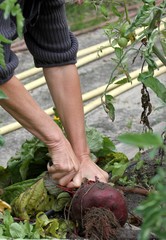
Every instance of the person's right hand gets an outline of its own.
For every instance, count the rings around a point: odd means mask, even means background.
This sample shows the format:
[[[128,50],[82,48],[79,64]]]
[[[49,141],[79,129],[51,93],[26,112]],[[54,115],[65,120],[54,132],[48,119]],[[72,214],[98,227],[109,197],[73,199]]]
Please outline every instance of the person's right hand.
[[[107,172],[103,170],[95,163],[93,161],[90,157],[89,154],[84,154],[80,156],[77,156],[79,160],[80,164],[80,166],[79,170],[76,174],[72,180],[67,186],[67,187],[72,188],[76,185],[80,184],[80,182],[82,182],[86,179],[91,181],[95,181],[97,180],[101,182],[107,183],[109,178],[109,176]]]
[[[62,186],[67,186],[69,182],[71,182],[74,177],[78,171],[80,166],[80,164],[72,149],[70,144],[67,139],[63,138],[59,143],[54,146],[48,147],[50,155],[51,155],[52,163],[51,165],[49,162],[47,166],[48,170],[48,171],[52,178],[58,182],[56,183]],[[81,184],[81,179],[79,180],[77,180],[77,184],[73,183],[73,186],[71,187],[79,187]]]

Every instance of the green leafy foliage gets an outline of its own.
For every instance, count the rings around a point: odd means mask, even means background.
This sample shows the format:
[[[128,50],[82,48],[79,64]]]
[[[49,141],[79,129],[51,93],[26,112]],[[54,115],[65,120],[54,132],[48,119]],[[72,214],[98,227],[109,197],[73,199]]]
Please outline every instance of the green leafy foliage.
[[[1,65],[4,69],[5,68],[5,64],[4,53],[3,45],[0,43],[0,67]],[[1,90],[1,94],[2,96],[2,92]]]
[[[103,101],[103,105],[104,109],[108,114],[111,120],[114,120],[115,116],[115,110],[112,102],[108,105],[107,93],[107,89],[110,84],[112,84],[119,74],[124,74],[124,81],[119,82],[121,85],[131,81],[130,73],[132,64],[128,64],[130,58],[131,63],[131,55],[135,54],[132,62],[134,63],[137,57],[140,56],[143,60],[142,67],[138,79],[146,86],[152,89],[155,94],[165,102],[165,87],[154,75],[154,70],[159,68],[156,64],[156,57],[160,59],[166,67],[166,60],[164,56],[166,47],[165,44],[165,32],[166,26],[164,17],[166,10],[166,3],[164,0],[158,4],[155,0],[145,1],[142,0],[142,3],[134,19],[130,19],[129,16],[128,5],[127,1],[115,1],[111,0],[111,10],[117,20],[112,22],[104,27],[105,34],[109,37],[110,44],[115,50],[115,56],[113,59],[115,66],[112,71],[110,79],[106,88],[103,94],[105,98]],[[144,72],[144,66],[147,65],[150,74],[148,77],[147,72]],[[119,9],[124,7],[124,14],[119,14]],[[105,1],[102,1],[101,5],[106,5]],[[164,29],[160,27],[162,23],[164,28]],[[139,30],[139,34],[137,34],[137,30]],[[161,50],[162,47],[163,53]]]
[[[11,43],[11,41],[5,38],[0,34],[0,66],[2,66],[2,68],[5,68],[5,62],[4,55],[4,51],[2,43]],[[0,96],[1,100],[2,98],[6,98],[5,94],[1,91],[0,92]]]
[[[13,183],[22,181],[22,180],[34,178],[38,176],[42,173],[47,170],[47,164],[50,158],[47,154],[48,153],[48,149],[43,142],[34,137],[32,139],[28,140],[25,141],[22,145],[20,151],[16,152],[18,153],[10,159],[7,164],[7,169],[10,173],[11,177],[11,182]],[[32,172],[31,169],[35,169]]]
[[[22,221],[21,220],[17,222],[15,220],[11,214],[7,209],[4,213],[4,214],[0,213],[0,222],[1,220],[0,229],[0,239],[50,239],[54,238],[61,239],[66,239],[67,232],[69,232],[73,231],[74,227],[74,225],[72,221],[56,218],[49,219],[44,212],[42,212],[38,213],[36,217],[36,221],[32,223],[26,220]]]
[[[110,95],[106,94],[105,97],[105,110],[108,114],[111,120],[114,121],[115,119],[115,109],[113,103],[113,97]]]
[[[86,130],[87,139],[91,152],[98,156],[102,153],[105,154],[113,150],[115,150],[115,146],[111,140],[107,137],[102,134],[94,128],[90,127],[89,126]]]
[[[0,186],[4,191],[4,198],[11,202],[15,213],[24,218],[28,219],[33,216],[38,212],[36,224],[32,225],[25,221],[19,223],[15,222],[9,213],[0,217],[4,221],[0,226],[0,238],[27,238],[32,239],[43,237],[52,236],[58,238],[66,238],[66,229],[69,229],[69,223],[63,220],[55,219],[49,219],[42,211],[52,208],[59,212],[70,199],[69,193],[57,190],[56,184],[50,186],[45,180],[28,179],[38,176],[46,170],[46,166],[49,159],[47,154],[48,150],[44,144],[34,138],[23,144],[20,152],[8,162],[7,168],[0,168]],[[131,51],[133,49],[143,57],[148,66],[149,72],[143,72],[144,69],[142,65],[142,71],[139,76],[139,79],[145,86],[150,87],[165,103],[165,87],[153,76],[154,70],[157,68],[155,54],[165,64],[164,58],[159,54],[156,54],[155,43],[161,40],[161,45],[165,53],[165,29],[161,31],[159,27],[161,21],[161,17],[165,15],[165,0],[157,7],[154,0],[142,0],[143,4],[132,23],[128,17],[125,1],[117,1],[111,0],[111,10],[118,19],[117,22],[111,24],[104,29],[109,39],[113,38],[112,45],[115,49],[115,61],[116,65],[112,72],[109,84],[115,81],[117,76],[114,70],[118,70],[125,75],[123,80],[119,84],[123,84],[130,81],[130,76],[128,66],[126,62],[128,50],[125,50],[128,43],[132,43]],[[165,205],[166,193],[165,171],[161,168],[151,183],[155,186],[155,191],[151,193],[146,201],[137,209],[138,213],[144,218],[140,239],[146,240],[152,231],[162,240],[164,240],[166,232],[165,211],[166,213]],[[115,181],[123,176],[130,163],[124,154],[113,152],[115,147],[111,140],[101,134],[95,129],[87,129],[87,136],[89,145],[92,153],[102,160],[98,163],[102,168],[112,174],[112,180]],[[162,139],[154,134],[150,133],[144,134],[126,134],[119,137],[119,141],[139,147],[145,147],[164,148]],[[20,30],[22,26],[19,22],[23,22],[16,0],[5,0],[0,6],[0,8],[5,10],[5,18],[10,14],[17,16],[18,34],[21,35]],[[112,95],[105,95],[106,109],[111,119],[115,120],[115,112]],[[90,2],[98,7],[105,18],[108,18],[108,9],[103,5],[104,1],[97,0]],[[3,52],[2,45],[0,48],[0,64],[4,67]],[[136,40],[135,29],[144,26],[143,30]],[[142,159],[136,163],[136,170],[141,170],[143,163]],[[139,42],[142,43],[143,49],[139,49],[132,47]],[[118,8],[123,5],[125,10],[124,14],[120,14]],[[4,98],[5,96],[0,91],[0,97]],[[125,38],[125,43],[120,41],[121,38]],[[9,41],[2,38],[0,42]],[[60,119],[55,119],[58,124]],[[161,39],[157,38],[161,35]]]
[[[3,213],[5,214],[0,213],[0,221],[2,221],[2,223],[0,225],[0,239],[17,239],[15,238],[22,239],[40,239],[40,236],[38,231],[35,226],[31,224],[27,221],[21,222],[15,222],[12,216],[8,210],[7,210]]]
[[[161,83],[158,79],[152,76],[150,72],[143,72],[145,73],[140,73],[138,77],[138,80],[142,82],[145,86],[151,88],[162,101],[166,103],[166,89],[165,85]]]
[[[0,146],[3,146],[4,142],[4,138],[0,135]]]
[[[103,158],[105,159],[99,158],[98,165],[104,170],[111,174],[111,182],[118,182],[119,179],[124,176],[124,174],[129,164],[129,161],[126,155],[120,152],[110,152]]]
[[[22,37],[22,32],[24,23],[24,19],[22,13],[22,11],[18,2],[16,1],[18,0],[4,0],[0,5],[0,10],[1,8],[4,12],[4,18],[6,19],[11,15],[15,17],[16,17],[16,21],[17,31],[19,37]]]
[[[166,172],[164,169],[160,168],[159,167],[157,175],[151,180],[151,182],[155,188],[155,190],[150,193],[146,200],[141,203],[137,208],[136,210],[139,215],[143,218],[143,223],[141,229],[141,233],[139,237],[140,240],[145,240],[149,239],[150,235],[152,232],[161,240],[165,240],[166,232],[166,219],[165,215],[166,211],[166,201],[165,203],[166,195],[166,180],[165,175],[166,177]]]
[[[1,178],[2,180],[1,187],[3,190],[3,194],[1,195],[1,199],[5,200],[6,202],[10,203],[23,192],[25,191],[40,179],[41,177],[36,178],[32,179],[30,179],[16,183],[9,185],[9,182],[8,185],[10,186],[5,187],[3,186],[7,183],[6,180],[8,177],[9,176],[5,176],[6,172],[4,170],[5,174],[4,175],[3,174]],[[5,183],[2,182],[6,181],[5,182]]]
[[[11,157],[7,163],[7,169],[0,169],[0,183],[0,187],[7,187],[9,183],[12,184],[37,177],[44,172],[47,171],[47,164],[50,159],[48,153],[48,149],[45,144],[38,139],[34,137],[25,141],[22,145],[20,149],[15,156]],[[87,135],[87,139],[90,147],[91,152],[97,156],[104,155],[109,152],[115,150],[115,146],[111,140],[106,136],[102,134],[94,128],[87,128],[86,131]],[[6,181],[1,180],[5,177]]]
[[[124,143],[139,147],[139,148],[150,147],[164,147],[163,144],[163,140],[161,136],[157,134],[154,134],[150,132],[145,133],[141,134],[127,133],[123,134],[118,137],[119,141],[120,141]]]
[[[6,19],[11,15],[16,18],[16,24],[18,36],[21,38],[22,36],[24,21],[23,14],[22,16],[22,11],[18,2],[16,1],[18,0],[5,0],[0,3],[0,9],[4,11],[4,18]],[[0,66],[4,68],[5,68],[4,50],[3,47],[2,43],[6,43],[11,44],[12,41],[8,39],[7,39],[2,35],[0,33]]]
[[[145,201],[142,202],[136,209],[137,214],[139,214],[141,218],[142,216],[143,222],[141,226],[141,232],[139,236],[139,240],[145,240],[149,239],[151,233],[154,233],[159,239],[164,240],[166,235],[166,217],[165,219],[166,206],[165,202],[166,196],[166,170],[162,168],[158,168],[157,173],[150,181],[150,183],[153,187],[153,189],[148,196]],[[124,134],[119,137],[119,140],[125,143],[140,147],[153,147],[153,151],[157,148],[163,149],[165,152],[165,146],[163,142],[163,139],[158,135],[148,132],[149,133],[139,134]],[[139,170],[142,166],[142,161],[139,161],[136,167]],[[163,160],[166,160],[165,156]],[[150,152],[154,154],[152,151]]]
[[[38,230],[40,234],[43,238],[50,236],[59,239],[66,239],[66,235],[68,231],[69,232],[73,231],[74,227],[74,225],[71,221],[67,220],[54,218],[52,219],[48,219],[48,217],[42,212],[41,212],[37,214],[36,219],[36,227]]]
[[[14,215],[21,218],[22,219],[28,220],[31,218],[29,217],[34,217],[38,212],[43,211],[47,211],[51,209],[54,209],[54,203],[55,205],[54,197],[50,195],[50,197],[47,193],[47,191],[44,185],[43,179],[40,179],[29,188],[18,196],[17,198],[13,200],[11,204]],[[61,206],[62,208],[65,206]]]

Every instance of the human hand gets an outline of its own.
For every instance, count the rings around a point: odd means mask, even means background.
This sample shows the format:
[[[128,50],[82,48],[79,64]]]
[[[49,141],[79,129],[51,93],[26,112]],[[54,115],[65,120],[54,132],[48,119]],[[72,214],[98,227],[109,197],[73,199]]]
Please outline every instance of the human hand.
[[[57,181],[57,184],[64,186],[67,186],[69,182],[71,182],[74,177],[78,171],[80,166],[80,164],[73,151],[70,144],[67,139],[62,139],[58,144],[50,146],[48,146],[49,152],[51,156],[52,161],[51,165],[50,163],[48,163],[47,168],[49,173],[53,179]],[[77,187],[81,185],[81,181],[80,183],[77,179],[77,183],[73,182],[73,186],[71,187]]]
[[[97,179],[98,181],[107,183],[108,181],[109,176],[108,173],[103,170],[92,161],[88,154],[87,154],[79,157],[80,163],[80,168],[79,170],[76,174],[72,180],[67,186],[67,187],[72,188],[77,185],[83,182],[84,179],[86,179],[94,181]]]

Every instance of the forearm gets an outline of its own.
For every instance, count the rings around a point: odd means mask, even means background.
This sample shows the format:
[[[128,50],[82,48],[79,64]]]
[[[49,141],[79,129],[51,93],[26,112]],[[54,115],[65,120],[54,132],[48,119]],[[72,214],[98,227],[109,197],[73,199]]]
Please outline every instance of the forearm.
[[[62,67],[48,68],[44,69],[44,74],[54,102],[64,126],[67,136],[72,146],[74,151],[77,156],[84,154],[89,154],[89,149],[87,145],[85,133],[84,118],[81,90],[80,87],[80,82],[77,70],[75,65],[67,65]]]
[[[56,179],[59,184],[66,186],[73,178],[77,172],[79,168],[79,163],[75,156],[69,143],[63,134],[61,130],[57,125],[39,106],[24,87],[18,80],[17,78],[13,77],[11,80],[4,84],[0,88],[8,97],[8,99],[4,99],[0,101],[1,106],[9,112],[16,120],[22,124],[22,126],[46,144],[51,155],[52,160],[53,164],[52,167],[48,166],[48,170],[55,180]],[[76,181],[73,187],[80,186],[81,182],[81,179]]]
[[[0,86],[0,89],[7,95],[8,99],[1,99],[0,102],[1,106],[10,114],[24,127],[30,132],[38,138],[47,144],[51,144],[51,142],[58,142],[62,133],[61,132],[59,128],[53,121],[39,106],[33,99],[26,89],[24,87],[18,80],[15,76],[11,80],[4,84]]]
[[[80,165],[79,171],[74,177],[72,181],[66,187],[71,187],[78,186],[81,181],[86,178],[93,181],[97,178],[99,181],[106,182],[108,181],[108,174],[101,169],[91,160],[89,155],[90,151],[87,143],[86,136],[84,121],[84,114],[83,109],[82,98],[78,73],[75,65],[69,65],[65,66],[52,68],[48,68],[44,69],[44,72],[47,82],[49,88],[54,102],[56,106],[69,140],[76,155],[79,161]]]

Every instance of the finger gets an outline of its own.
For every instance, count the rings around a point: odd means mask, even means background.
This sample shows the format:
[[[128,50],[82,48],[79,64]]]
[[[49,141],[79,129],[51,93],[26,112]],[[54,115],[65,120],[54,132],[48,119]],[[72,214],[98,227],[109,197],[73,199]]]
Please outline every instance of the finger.
[[[63,186],[67,186],[72,180],[73,178],[73,174],[68,174],[68,175],[63,177],[58,180],[59,185]]]
[[[72,181],[68,183],[67,187],[72,188],[76,188],[80,187],[83,181],[82,177],[80,173],[79,173],[77,174],[76,174]]]
[[[51,178],[56,181],[57,181],[57,183],[63,186],[66,186],[73,178],[75,174],[75,172],[73,171],[70,172],[66,174],[67,173],[54,173],[50,174]]]
[[[67,173],[65,172],[55,172],[55,171],[52,173],[51,173],[48,171],[53,179],[60,181],[58,180],[61,179],[65,177],[67,178],[67,176],[70,177],[72,176],[72,179],[75,174],[75,172],[73,171]]]
[[[57,178],[59,178],[66,174],[66,170],[59,168],[59,166],[54,164],[52,164],[51,168],[49,163],[48,165],[47,163],[47,168],[49,173],[52,174],[57,174]]]

